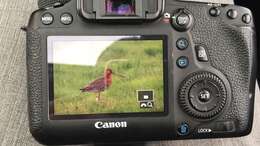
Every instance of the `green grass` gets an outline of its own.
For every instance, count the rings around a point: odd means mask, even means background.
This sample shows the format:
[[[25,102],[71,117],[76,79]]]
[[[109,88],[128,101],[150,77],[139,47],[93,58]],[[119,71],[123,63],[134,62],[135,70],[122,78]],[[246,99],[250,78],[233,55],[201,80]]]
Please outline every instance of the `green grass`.
[[[88,114],[109,113],[118,113],[141,112],[162,112],[164,107],[163,102],[163,82],[162,41],[145,41],[121,41],[114,43],[106,49],[99,58],[96,67],[55,64],[54,67],[54,107],[56,115]],[[102,76],[104,71],[105,64],[112,59],[128,59],[128,62],[115,62],[110,64],[109,66],[114,72],[126,75],[128,78],[124,78],[113,76],[113,82],[111,87],[106,91],[101,93],[101,102],[96,102],[96,93],[82,93],[81,95],[80,89],[94,80]],[[153,89],[155,92],[155,106],[151,109],[141,109],[137,101],[136,90],[141,90]]]

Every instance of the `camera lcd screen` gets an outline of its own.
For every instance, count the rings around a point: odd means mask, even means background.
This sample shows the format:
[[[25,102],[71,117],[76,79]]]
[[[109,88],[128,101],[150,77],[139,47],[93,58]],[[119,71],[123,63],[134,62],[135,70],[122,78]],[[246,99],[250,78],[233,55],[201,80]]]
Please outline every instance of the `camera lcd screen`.
[[[126,15],[124,16],[131,15],[135,15],[135,0],[105,0],[106,14],[107,15],[120,15],[118,16]]]
[[[84,117],[103,115],[116,115],[134,113],[132,114],[153,113],[161,113],[165,112],[165,100],[167,85],[165,78],[167,72],[166,65],[167,67],[165,51],[166,36],[48,36],[48,57],[49,85],[50,113],[51,117]]]

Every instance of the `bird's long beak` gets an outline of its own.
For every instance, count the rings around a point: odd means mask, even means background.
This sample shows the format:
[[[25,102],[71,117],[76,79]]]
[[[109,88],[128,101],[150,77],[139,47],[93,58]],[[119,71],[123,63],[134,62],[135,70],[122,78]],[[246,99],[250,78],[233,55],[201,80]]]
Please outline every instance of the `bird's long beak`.
[[[127,76],[123,74],[119,73],[112,73],[115,75],[122,78],[127,78]]]

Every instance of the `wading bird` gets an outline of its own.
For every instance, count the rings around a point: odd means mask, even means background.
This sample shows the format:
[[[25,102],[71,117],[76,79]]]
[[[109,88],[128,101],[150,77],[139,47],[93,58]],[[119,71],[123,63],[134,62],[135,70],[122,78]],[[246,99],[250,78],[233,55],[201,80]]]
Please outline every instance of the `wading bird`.
[[[89,84],[84,87],[85,88],[80,89],[82,93],[87,92],[93,93],[97,93],[96,101],[99,101],[100,100],[100,96],[101,92],[103,92],[109,88],[112,84],[112,75],[117,75],[123,77],[125,76],[122,75],[113,73],[112,69],[107,68],[104,73],[103,77],[101,77],[93,81]]]

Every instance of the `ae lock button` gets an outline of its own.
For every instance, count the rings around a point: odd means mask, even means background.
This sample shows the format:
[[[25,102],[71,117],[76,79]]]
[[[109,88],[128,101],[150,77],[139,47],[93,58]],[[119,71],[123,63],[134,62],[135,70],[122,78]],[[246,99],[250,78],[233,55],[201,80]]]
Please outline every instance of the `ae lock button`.
[[[182,32],[186,31],[192,27],[194,20],[193,21],[193,16],[185,9],[180,9],[175,13],[174,13],[171,19],[171,23],[174,29],[175,29]]]

